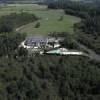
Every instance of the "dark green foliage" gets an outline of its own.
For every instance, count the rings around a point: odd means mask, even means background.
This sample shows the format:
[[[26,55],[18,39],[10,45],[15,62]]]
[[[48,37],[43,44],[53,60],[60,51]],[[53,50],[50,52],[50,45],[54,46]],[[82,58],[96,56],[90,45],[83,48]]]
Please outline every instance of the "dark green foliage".
[[[52,100],[56,100],[54,99],[60,100],[64,100],[68,99],[71,100],[75,99],[84,100],[98,98],[94,100],[98,100],[100,92],[100,86],[99,88],[100,82],[100,63],[98,63],[94,61],[92,61],[85,57],[81,57],[63,56],[50,56],[48,55],[31,57],[27,57],[27,52],[25,49],[21,48],[17,49],[16,47],[18,46],[19,42],[23,40],[23,36],[20,35],[22,34],[11,35],[4,34],[0,36],[1,40],[6,42],[3,42],[2,46],[5,45],[5,48],[9,48],[7,54],[9,53],[9,56],[5,56],[6,52],[2,52],[2,57],[0,57],[0,99],[4,98],[4,100],[48,100],[46,99]],[[6,49],[0,48],[0,50],[4,51]],[[70,40],[69,36],[65,38]],[[66,36],[63,33],[62,36]],[[14,43],[15,44],[17,45],[15,47]],[[12,39],[11,41],[9,40]]]
[[[0,33],[5,32],[11,32],[15,29],[21,26],[29,23],[37,20],[38,18],[33,14],[26,13],[22,13],[16,14],[18,13],[13,13],[11,14],[6,16],[2,16],[0,19]]]
[[[55,100],[57,97],[57,100],[67,100],[65,99],[71,100],[75,99],[76,100],[85,100],[89,99],[98,100],[100,92],[100,86],[99,88],[100,82],[100,63],[96,63],[95,61],[90,61],[89,59],[82,57],[74,57],[68,56],[70,57],[51,56],[36,56],[38,57],[28,58],[23,61],[24,62],[19,62],[17,59],[21,58],[19,57],[16,59],[12,58],[14,57],[6,58],[4,57],[0,58],[0,90],[1,98],[3,98],[2,95],[3,92],[6,96],[5,100],[39,100],[45,100],[49,99],[50,100]]]
[[[28,51],[23,48],[17,48],[20,42],[24,39],[23,35],[19,34],[4,34],[0,36],[0,41],[2,45],[2,49],[1,47],[0,49],[2,52],[0,59],[0,99],[7,100],[56,100],[54,99],[61,100],[90,100],[88,99],[98,100],[100,93],[100,63],[91,60],[86,57],[76,56],[59,56],[41,55],[43,56],[37,55],[33,57],[29,57],[27,56],[27,52]],[[69,41],[71,37],[67,36],[66,37]],[[64,36],[64,32],[62,35],[60,34],[58,35]]]
[[[40,22],[37,22],[35,26],[35,28],[39,28],[40,26]]]
[[[18,49],[17,53],[18,51],[18,56],[26,56],[28,53],[28,51],[22,47],[18,48]]]
[[[100,54],[100,27],[99,29],[100,25],[100,15],[93,12],[97,12],[95,11],[92,12],[91,10],[91,13],[89,12],[87,17],[84,19],[83,18],[81,22],[74,25],[75,31],[77,35],[78,33],[77,38],[77,40],[87,46],[95,51]]]
[[[1,44],[0,51],[0,56],[7,55],[11,55],[12,54],[14,50],[18,48],[18,46],[23,39],[24,41],[25,36],[21,34],[17,33],[17,34],[8,33],[6,34],[4,33],[0,35],[0,46]]]
[[[8,22],[0,22],[0,32],[9,32],[13,31],[13,24],[10,22],[6,23]]]
[[[64,47],[70,49],[78,49],[80,47],[74,42],[73,37],[74,36],[69,35],[65,35],[64,38],[65,38],[63,42],[61,42],[62,47]]]

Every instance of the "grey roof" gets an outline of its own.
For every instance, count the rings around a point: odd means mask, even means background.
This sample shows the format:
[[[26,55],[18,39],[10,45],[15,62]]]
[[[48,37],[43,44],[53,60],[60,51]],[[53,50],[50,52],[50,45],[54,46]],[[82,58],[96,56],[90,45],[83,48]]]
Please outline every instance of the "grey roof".
[[[34,43],[47,43],[47,38],[45,37],[39,36],[35,36],[33,37],[32,35],[31,37],[27,37],[26,40],[25,40],[27,45],[34,45]]]

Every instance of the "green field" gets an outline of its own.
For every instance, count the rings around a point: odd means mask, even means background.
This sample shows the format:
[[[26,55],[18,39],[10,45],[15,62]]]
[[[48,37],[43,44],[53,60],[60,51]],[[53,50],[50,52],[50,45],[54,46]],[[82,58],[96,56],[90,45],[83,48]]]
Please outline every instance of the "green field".
[[[18,12],[16,13],[23,12],[27,12],[32,13],[41,18],[39,21],[40,22],[40,26],[41,27],[37,28],[34,27],[37,22],[33,23],[31,23],[20,28],[20,31],[24,33],[31,34],[47,34],[51,32],[64,32],[73,33],[73,24],[79,22],[80,20],[80,18],[68,15],[65,15],[63,10],[55,10],[47,9],[47,7],[46,6],[42,6],[33,4],[21,4],[23,5],[19,4],[13,4],[7,5],[6,6],[2,5],[1,4],[0,10],[0,14],[1,16],[4,15],[11,13]],[[62,17],[63,17],[61,21],[58,20]]]

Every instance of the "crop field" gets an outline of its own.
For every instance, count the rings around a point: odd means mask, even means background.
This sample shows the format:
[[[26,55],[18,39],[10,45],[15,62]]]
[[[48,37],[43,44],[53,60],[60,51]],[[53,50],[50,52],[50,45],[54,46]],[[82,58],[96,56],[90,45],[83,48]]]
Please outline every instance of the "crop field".
[[[73,24],[79,22],[80,20],[80,18],[74,16],[66,15],[65,15],[63,10],[56,10],[48,9],[47,6],[43,6],[34,4],[9,4],[7,5],[0,5],[0,16],[6,15],[11,13],[15,13],[26,12],[35,14],[36,16],[40,18],[40,20],[36,22],[33,23],[33,22],[23,26],[20,29],[19,27],[20,32],[22,32],[28,34],[47,34],[51,32],[64,32],[73,33]],[[40,26],[37,28],[35,28],[35,27],[37,23],[40,23]]]

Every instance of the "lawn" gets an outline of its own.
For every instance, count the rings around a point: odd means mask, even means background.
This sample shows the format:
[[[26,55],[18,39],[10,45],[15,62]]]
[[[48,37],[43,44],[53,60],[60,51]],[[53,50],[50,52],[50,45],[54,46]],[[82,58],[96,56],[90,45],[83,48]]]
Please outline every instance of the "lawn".
[[[6,6],[2,5],[0,7],[0,14],[1,16],[4,15],[15,12],[19,13],[20,12],[27,12],[32,13],[41,18],[39,21],[40,22],[40,26],[39,28],[35,28],[35,24],[38,22],[28,24],[21,28],[20,32],[26,33],[29,34],[47,34],[51,32],[64,32],[73,33],[73,24],[79,22],[80,20],[80,18],[74,16],[66,15],[65,15],[63,10],[57,10],[47,9],[47,7],[46,6],[42,6],[34,4],[10,4]],[[59,21],[59,20],[62,16],[62,20]]]

